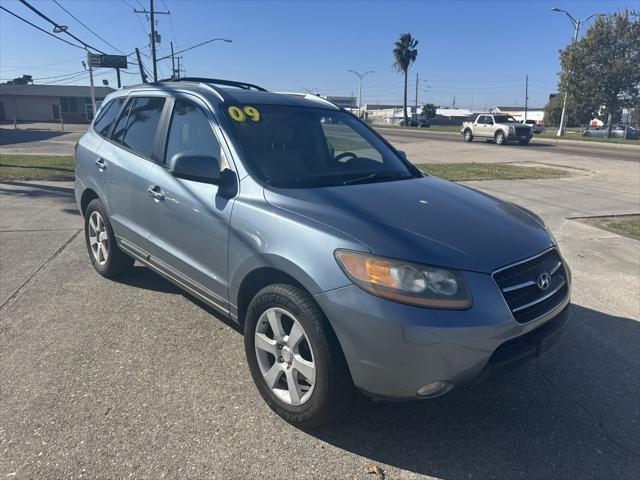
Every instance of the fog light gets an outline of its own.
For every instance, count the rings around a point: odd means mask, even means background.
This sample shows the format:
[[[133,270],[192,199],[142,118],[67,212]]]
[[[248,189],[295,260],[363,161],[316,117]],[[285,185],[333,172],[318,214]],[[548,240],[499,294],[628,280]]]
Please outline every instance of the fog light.
[[[441,381],[437,381],[432,383],[431,383],[424,386],[418,390],[417,395],[423,397],[432,397],[441,395],[450,391],[453,387],[453,385],[447,382]]]

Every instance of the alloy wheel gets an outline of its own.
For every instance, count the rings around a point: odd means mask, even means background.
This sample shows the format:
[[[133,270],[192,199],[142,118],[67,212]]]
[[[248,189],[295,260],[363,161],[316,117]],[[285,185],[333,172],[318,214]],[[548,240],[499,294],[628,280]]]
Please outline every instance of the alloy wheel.
[[[279,399],[289,405],[301,405],[308,401],[313,392],[316,378],[316,370],[313,352],[306,333],[300,322],[289,312],[279,307],[272,307],[264,311],[258,320],[255,331],[255,350],[260,371],[266,384]]]
[[[91,250],[95,260],[99,265],[103,265],[106,263],[109,256],[109,244],[107,228],[103,218],[98,211],[93,211],[90,216],[88,224],[89,232],[89,241]]]

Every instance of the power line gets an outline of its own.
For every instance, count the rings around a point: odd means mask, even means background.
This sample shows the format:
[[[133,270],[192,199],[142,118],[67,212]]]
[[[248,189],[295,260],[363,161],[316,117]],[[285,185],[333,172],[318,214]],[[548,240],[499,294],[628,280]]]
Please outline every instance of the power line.
[[[0,9],[10,14],[24,22],[50,36],[69,45],[73,46],[77,48],[84,49],[84,47],[73,43],[68,41],[53,34],[32,23],[24,18],[20,16],[0,5]]]
[[[87,30],[90,32],[96,37],[109,46],[120,53],[125,54],[121,50],[114,46],[106,40],[85,24],[64,7],[56,0],[52,1],[57,5],[75,20]]]
[[[176,52],[173,54],[176,55],[191,50],[209,43],[216,41],[223,41],[231,44],[231,40],[223,38],[214,38],[200,43],[184,49]],[[166,59],[171,57],[171,55],[169,55],[157,59],[156,61],[158,61]]]
[[[68,31],[68,27],[59,25],[54,21],[34,7],[25,0],[18,0],[23,4],[35,13],[42,18],[46,20],[54,26],[55,30],[61,33],[65,33],[79,42],[86,48],[89,48],[103,54],[107,54],[105,52],[90,45]]]

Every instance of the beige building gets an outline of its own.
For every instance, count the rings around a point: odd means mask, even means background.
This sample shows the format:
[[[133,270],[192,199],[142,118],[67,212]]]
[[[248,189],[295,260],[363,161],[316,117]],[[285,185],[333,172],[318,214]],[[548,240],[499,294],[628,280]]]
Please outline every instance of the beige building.
[[[58,121],[61,115],[65,122],[74,123],[88,123],[93,117],[93,113],[90,86],[62,85],[40,85],[28,84],[22,85],[0,84],[0,121],[11,122],[35,121],[39,122]],[[109,87],[95,87],[96,103],[100,102],[107,94],[114,90]]]

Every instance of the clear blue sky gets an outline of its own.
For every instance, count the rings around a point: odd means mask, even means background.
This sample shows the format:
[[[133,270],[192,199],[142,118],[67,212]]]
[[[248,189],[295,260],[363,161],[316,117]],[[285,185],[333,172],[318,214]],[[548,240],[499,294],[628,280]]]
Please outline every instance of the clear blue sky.
[[[169,42],[173,39],[177,50],[216,37],[229,37],[234,43],[217,42],[182,54],[187,75],[237,79],[256,83],[275,90],[302,91],[302,87],[333,95],[357,94],[357,79],[348,69],[376,71],[364,79],[363,102],[400,103],[402,98],[402,77],[392,69],[392,45],[401,32],[411,32],[419,41],[419,55],[410,72],[410,104],[414,100],[416,71],[427,82],[420,85],[418,101],[450,106],[455,95],[457,106],[481,108],[498,104],[524,104],[524,75],[529,74],[529,106],[542,106],[555,88],[558,70],[558,50],[570,41],[572,33],[570,22],[564,15],[549,11],[555,6],[569,10],[576,18],[639,6],[637,1],[542,0],[466,1],[216,1],[156,0],[156,10],[171,10],[171,16],[158,15],[158,30],[162,36],[158,56],[169,54]],[[3,81],[22,74],[32,74],[38,84],[51,81],[88,85],[88,74],[69,80],[64,77],[46,78],[82,71],[83,52],[37,31],[4,12],[0,12],[0,77]],[[148,0],[57,0],[60,4],[116,47],[127,54],[148,44],[148,23],[144,15],[133,14],[131,6],[148,8]],[[57,5],[50,0],[29,0],[32,4],[84,41],[110,53],[112,49],[88,32]],[[52,27],[16,0],[0,0],[0,4],[50,31]],[[97,71],[98,82],[105,78],[115,87],[114,71]],[[168,60],[160,63],[160,77],[169,76],[172,63]],[[139,75],[123,74],[124,83],[138,83]],[[150,59],[145,56],[142,61],[151,69]],[[142,52],[149,56],[149,46]],[[135,74],[135,65],[128,70]]]

